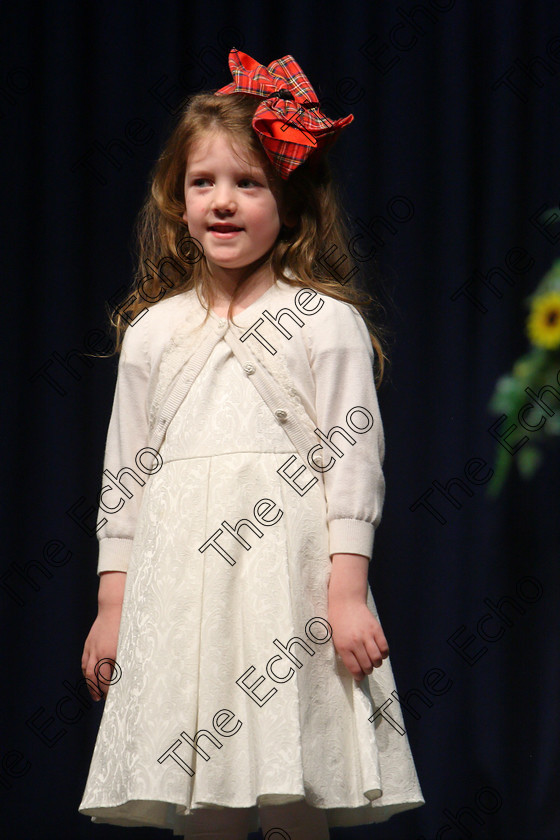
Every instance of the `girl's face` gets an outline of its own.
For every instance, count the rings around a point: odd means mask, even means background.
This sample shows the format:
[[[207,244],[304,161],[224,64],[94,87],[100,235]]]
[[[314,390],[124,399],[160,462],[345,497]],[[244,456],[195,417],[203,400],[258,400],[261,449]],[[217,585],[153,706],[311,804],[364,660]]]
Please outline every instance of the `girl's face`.
[[[183,217],[189,228],[189,234],[201,243],[213,275],[223,279],[237,279],[245,268],[263,256],[274,245],[283,222],[279,204],[258,158],[240,147],[233,147],[228,137],[222,131],[199,138],[193,145],[188,157],[184,187],[186,208]]]

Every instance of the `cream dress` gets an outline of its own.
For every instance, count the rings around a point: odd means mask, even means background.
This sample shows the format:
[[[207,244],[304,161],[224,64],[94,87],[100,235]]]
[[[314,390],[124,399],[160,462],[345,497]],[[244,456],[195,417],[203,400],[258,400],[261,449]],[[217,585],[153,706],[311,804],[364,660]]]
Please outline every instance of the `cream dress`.
[[[109,689],[80,810],[96,822],[163,827],[188,836],[189,809],[224,806],[251,808],[251,832],[259,827],[258,805],[281,804],[305,798],[310,805],[326,810],[329,826],[358,825],[385,820],[393,814],[424,804],[399,707],[396,700],[370,720],[396,689],[389,659],[358,685],[335,652],[327,619],[327,591],[330,568],[323,476],[302,496],[277,472],[296,450],[281,425],[277,423],[226,342],[219,341],[170,424],[161,451],[164,466],[149,478],[143,496],[127,577],[117,651],[122,677]],[[367,604],[376,616],[377,610],[368,585]]]

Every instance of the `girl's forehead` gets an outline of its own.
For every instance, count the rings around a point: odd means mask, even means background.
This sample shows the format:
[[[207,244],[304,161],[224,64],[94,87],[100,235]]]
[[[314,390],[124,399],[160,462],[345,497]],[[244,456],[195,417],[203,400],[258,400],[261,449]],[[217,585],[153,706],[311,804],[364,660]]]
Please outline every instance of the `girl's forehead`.
[[[262,163],[253,150],[241,140],[234,140],[227,133],[218,130],[205,132],[192,141],[187,157],[187,167],[191,167],[210,157],[216,157],[225,153],[231,153],[241,166],[249,165],[262,168]]]

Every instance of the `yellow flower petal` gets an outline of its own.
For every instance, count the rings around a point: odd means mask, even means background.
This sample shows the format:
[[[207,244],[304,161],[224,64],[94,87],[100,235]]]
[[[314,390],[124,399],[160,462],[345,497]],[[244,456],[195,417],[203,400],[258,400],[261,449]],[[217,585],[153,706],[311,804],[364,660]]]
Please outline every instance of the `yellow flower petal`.
[[[527,334],[533,345],[547,349],[554,349],[560,346],[560,292],[549,292],[534,299],[529,317],[527,321]]]

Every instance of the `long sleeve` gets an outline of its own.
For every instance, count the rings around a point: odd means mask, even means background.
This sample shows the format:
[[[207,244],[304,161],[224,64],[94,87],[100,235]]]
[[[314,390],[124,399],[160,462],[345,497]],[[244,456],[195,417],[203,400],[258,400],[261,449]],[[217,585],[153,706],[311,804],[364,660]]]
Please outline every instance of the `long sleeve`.
[[[146,481],[153,463],[149,453],[142,454],[141,450],[148,446],[149,424],[147,405],[147,393],[150,370],[149,358],[146,350],[144,325],[142,320],[126,330],[121,351],[111,417],[108,428],[97,520],[97,536],[99,544],[98,574],[105,571],[127,571],[138,514]]]
[[[327,505],[327,520],[329,532],[329,554],[350,553],[372,556],[375,531],[380,521],[385,494],[385,483],[382,469],[385,447],[383,430],[373,373],[373,350],[365,322],[355,308],[325,296],[324,310],[317,314],[309,344],[310,361],[315,387],[317,425],[323,445],[314,455],[314,461],[322,465]]]

